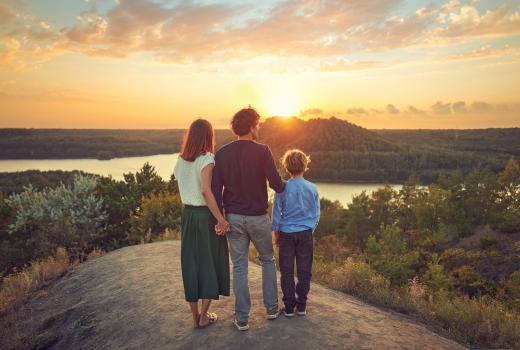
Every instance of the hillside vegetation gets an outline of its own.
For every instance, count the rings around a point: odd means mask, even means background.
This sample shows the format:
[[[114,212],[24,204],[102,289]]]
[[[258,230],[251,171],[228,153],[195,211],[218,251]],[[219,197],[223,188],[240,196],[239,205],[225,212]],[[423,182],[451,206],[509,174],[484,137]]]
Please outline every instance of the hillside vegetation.
[[[433,183],[440,174],[448,174],[459,171],[465,174],[477,167],[486,167],[497,173],[512,155],[495,149],[485,152],[476,149],[469,151],[462,147],[440,147],[442,142],[426,140],[421,143],[407,143],[408,139],[399,137],[390,133],[394,137],[388,137],[385,133],[371,131],[334,117],[329,119],[313,119],[306,121],[296,118],[287,119],[273,118],[267,119],[261,126],[260,135],[261,141],[267,143],[273,150],[277,156],[281,156],[286,149],[299,148],[309,153],[312,161],[308,177],[314,180],[324,181],[357,182],[403,182],[413,174],[417,175],[422,182]],[[513,141],[520,147],[520,138]]]
[[[420,186],[417,177],[411,177],[399,192],[388,185],[368,195],[364,192],[354,198],[346,209],[337,202],[321,199],[321,220],[314,234],[316,244],[313,274],[315,280],[373,303],[417,316],[435,328],[449,333],[452,337],[465,344],[493,348],[520,348],[520,192],[520,168],[517,161],[511,159],[497,175],[488,169],[477,168],[464,175],[459,172],[442,176],[432,185]],[[31,187],[19,193],[0,197],[0,314],[9,312],[28,294],[26,289],[36,288],[44,276],[59,275],[66,267],[61,258],[49,259],[53,255],[69,258],[71,262],[84,260],[93,253],[114,250],[121,247],[178,236],[182,206],[175,179],[166,182],[159,177],[152,166],[146,163],[138,173],[127,173],[121,181],[105,177],[77,176],[71,184],[37,190]],[[67,254],[58,254],[62,246]],[[46,268],[59,262],[57,267]]]
[[[511,128],[505,129],[495,128],[485,129],[459,130],[455,129],[451,130],[372,130],[377,134],[390,140],[407,144],[411,146],[427,146],[469,152],[476,152],[491,155],[503,155],[516,157],[520,157],[520,128]]]
[[[161,154],[171,154],[179,151],[185,130],[179,129],[139,130],[122,129],[118,130],[102,129],[0,129],[0,159],[65,159],[88,158],[109,159],[117,157],[142,156]],[[217,144],[225,144],[234,137],[229,130],[216,130]]]
[[[459,171],[464,174],[477,167],[488,168],[497,174],[509,158],[518,159],[520,152],[520,129],[450,130],[369,130],[333,117],[329,119],[313,119],[305,121],[297,118],[269,118],[260,125],[260,141],[268,144],[279,158],[288,148],[299,148],[311,154],[312,162],[308,177],[316,181],[345,182],[369,182],[402,183],[414,173],[424,183],[434,183],[440,174],[449,174]],[[170,154],[180,151],[184,129],[162,130],[90,130],[64,129],[0,129],[0,159],[98,158],[109,159],[114,157],[141,156],[165,153]],[[216,130],[217,148],[235,138],[230,130]]]

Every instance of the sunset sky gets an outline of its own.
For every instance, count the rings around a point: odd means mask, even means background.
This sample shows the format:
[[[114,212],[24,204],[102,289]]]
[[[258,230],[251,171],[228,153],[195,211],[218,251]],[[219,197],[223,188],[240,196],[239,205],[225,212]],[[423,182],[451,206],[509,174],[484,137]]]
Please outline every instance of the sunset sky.
[[[336,116],[368,128],[472,128],[520,126],[520,1],[430,1],[366,0],[248,1],[90,0],[0,0],[0,127],[69,128],[185,128],[196,117],[208,118],[217,128],[227,127],[233,113],[249,104],[257,108],[264,117],[275,115],[309,118]]]

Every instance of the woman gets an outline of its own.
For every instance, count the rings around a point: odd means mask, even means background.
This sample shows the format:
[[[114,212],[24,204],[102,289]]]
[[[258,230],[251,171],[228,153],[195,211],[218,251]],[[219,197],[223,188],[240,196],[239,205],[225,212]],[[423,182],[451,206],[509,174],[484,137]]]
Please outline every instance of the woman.
[[[181,266],[186,300],[189,304],[193,315],[194,328],[200,328],[205,327],[217,321],[217,315],[208,311],[212,300],[218,300],[220,295],[230,296],[230,288],[228,248],[225,232],[229,230],[229,225],[219,209],[211,189],[212,175],[214,164],[214,132],[211,124],[206,120],[198,119],[191,124],[184,141],[182,149],[174,169],[174,175],[178,182],[181,200],[184,205],[182,213],[181,256]],[[199,314],[198,299],[202,300],[201,309]]]

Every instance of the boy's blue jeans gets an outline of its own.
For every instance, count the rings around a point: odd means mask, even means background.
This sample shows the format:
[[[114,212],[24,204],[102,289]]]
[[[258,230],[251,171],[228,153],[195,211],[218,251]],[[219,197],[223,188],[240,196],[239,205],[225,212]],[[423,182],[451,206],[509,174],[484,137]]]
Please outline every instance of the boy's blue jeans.
[[[227,214],[227,219],[230,225],[230,231],[227,235],[230,251],[230,255],[233,265],[233,287],[235,298],[235,307],[236,319],[239,321],[248,321],[251,304],[248,282],[249,245],[251,240],[259,254],[260,261],[262,265],[262,281],[264,306],[269,310],[278,308],[278,295],[276,279],[276,270],[271,232],[271,223],[268,215],[254,216],[231,214]]]
[[[280,232],[279,237],[279,261],[281,276],[281,286],[283,294],[283,301],[287,310],[293,310],[295,306],[303,310],[306,306],[308,293],[310,289],[311,272],[313,259],[313,242],[312,231],[311,229],[299,232],[289,233]],[[294,265],[295,259],[298,281],[295,288],[294,271]]]

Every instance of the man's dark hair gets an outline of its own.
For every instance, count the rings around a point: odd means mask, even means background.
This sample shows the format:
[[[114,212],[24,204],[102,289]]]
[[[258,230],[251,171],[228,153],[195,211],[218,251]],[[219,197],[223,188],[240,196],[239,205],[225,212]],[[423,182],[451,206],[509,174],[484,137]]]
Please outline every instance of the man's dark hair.
[[[260,119],[260,115],[258,114],[254,108],[244,108],[237,112],[233,117],[231,123],[232,129],[234,133],[238,136],[243,136],[247,134],[258,124]]]

